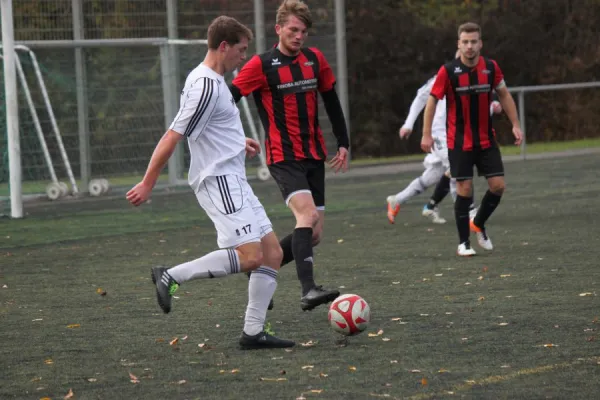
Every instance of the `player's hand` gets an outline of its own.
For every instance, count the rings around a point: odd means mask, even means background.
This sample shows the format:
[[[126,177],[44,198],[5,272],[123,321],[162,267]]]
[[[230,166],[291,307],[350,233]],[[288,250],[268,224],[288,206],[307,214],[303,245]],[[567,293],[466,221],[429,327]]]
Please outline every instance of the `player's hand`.
[[[246,152],[248,157],[251,158],[255,157],[256,155],[260,153],[261,149],[259,142],[255,140],[250,138],[246,138]]]
[[[329,163],[331,167],[334,171],[336,173],[340,171],[347,172],[349,160],[348,155],[348,149],[343,147],[339,147],[335,157],[332,158]]]
[[[404,139],[408,137],[412,133],[412,129],[404,127],[402,127],[399,131],[399,135],[401,139]]]
[[[434,142],[432,137],[423,135],[421,142],[421,148],[424,152],[429,153],[430,153]]]
[[[518,126],[513,126],[512,131],[515,138],[515,140],[514,144],[518,146],[519,145],[522,143],[523,137],[523,133],[520,127]]]
[[[143,182],[140,182],[127,192],[126,199],[133,205],[137,207],[147,201],[150,196],[151,190],[152,192],[152,187],[148,185]]]
[[[491,105],[492,109],[492,112],[495,114],[500,114],[503,110],[501,103],[498,101],[493,101]]]

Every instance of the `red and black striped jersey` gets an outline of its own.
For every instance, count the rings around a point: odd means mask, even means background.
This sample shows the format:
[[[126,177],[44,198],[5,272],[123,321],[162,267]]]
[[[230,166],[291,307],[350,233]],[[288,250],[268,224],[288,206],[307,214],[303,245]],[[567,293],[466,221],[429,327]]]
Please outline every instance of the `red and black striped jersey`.
[[[446,120],[448,148],[468,151],[478,148],[484,149],[497,146],[490,110],[494,90],[504,84],[504,76],[497,63],[493,60],[480,56],[477,65],[473,67],[469,67],[463,64],[460,59],[456,59],[442,66],[437,75],[436,80],[430,94],[439,100],[446,97],[447,118]]]
[[[267,136],[265,146],[268,164],[291,160],[313,159],[318,160],[326,160],[326,148],[322,132],[318,120],[318,92],[328,92],[334,88],[335,78],[332,69],[323,54],[317,48],[303,48],[298,55],[293,57],[286,56],[275,47],[265,53],[253,56],[243,67],[233,81],[232,89],[239,92],[241,96],[254,95],[260,118]]]

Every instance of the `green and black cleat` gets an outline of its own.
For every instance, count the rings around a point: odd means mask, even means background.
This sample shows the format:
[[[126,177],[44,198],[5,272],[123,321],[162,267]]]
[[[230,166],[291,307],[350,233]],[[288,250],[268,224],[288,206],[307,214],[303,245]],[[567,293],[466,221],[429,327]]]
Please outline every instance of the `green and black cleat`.
[[[164,313],[169,313],[171,309],[171,298],[180,285],[167,273],[168,268],[164,267],[153,267],[151,271],[152,282],[155,284],[158,303]]]

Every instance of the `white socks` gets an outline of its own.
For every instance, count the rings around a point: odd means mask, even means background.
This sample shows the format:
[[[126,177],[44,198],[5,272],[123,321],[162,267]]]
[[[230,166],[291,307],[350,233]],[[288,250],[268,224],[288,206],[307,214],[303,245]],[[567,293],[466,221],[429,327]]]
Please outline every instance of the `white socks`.
[[[231,274],[239,273],[241,269],[238,254],[234,249],[225,249],[212,252],[200,258],[176,266],[169,269],[168,272],[171,276],[178,284],[195,279],[218,278]]]
[[[269,267],[262,266],[252,272],[249,280],[248,295],[249,298],[245,316],[244,328],[243,330],[248,336],[253,336],[263,331],[268,305],[276,289],[278,271]]]

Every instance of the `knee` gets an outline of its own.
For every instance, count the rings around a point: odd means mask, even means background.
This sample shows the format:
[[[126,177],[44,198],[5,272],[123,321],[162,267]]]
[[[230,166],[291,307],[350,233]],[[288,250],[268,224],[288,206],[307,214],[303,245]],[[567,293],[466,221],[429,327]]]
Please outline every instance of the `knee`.
[[[276,246],[271,246],[264,250],[263,263],[262,265],[265,265],[278,270],[281,265],[283,258],[283,251],[278,242]]]
[[[305,226],[308,226],[313,228],[314,229],[317,225],[319,221],[319,214],[316,208],[311,209],[307,210],[301,214],[299,219],[298,222]]]
[[[490,184],[490,188],[489,188],[492,193],[498,196],[501,196],[505,192],[506,186],[504,182],[498,182],[491,185]]]
[[[257,249],[253,249],[250,251],[243,252],[241,255],[241,263],[245,268],[247,270],[252,270],[256,269],[262,265],[264,260],[263,251],[259,248]]]

